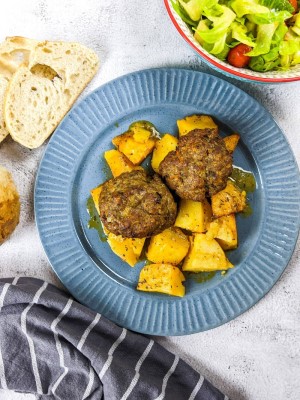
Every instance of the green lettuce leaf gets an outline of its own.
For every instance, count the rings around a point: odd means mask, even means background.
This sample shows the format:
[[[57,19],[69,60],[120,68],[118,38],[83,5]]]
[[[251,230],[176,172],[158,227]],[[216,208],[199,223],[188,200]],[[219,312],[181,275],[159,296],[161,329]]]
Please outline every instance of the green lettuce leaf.
[[[178,0],[171,0],[171,3],[174,10],[180,17],[183,21],[191,27],[195,27],[197,26],[197,22],[193,21],[188,15],[184,9],[180,4]]]
[[[257,31],[256,44],[254,49],[248,53],[246,54],[251,57],[255,57],[269,52],[271,47],[272,41],[273,36],[278,25],[276,22],[272,24],[258,25]]]
[[[232,38],[237,40],[238,42],[243,43],[249,46],[254,47],[255,47],[255,43],[251,38],[252,34],[249,35],[249,33],[246,26],[234,21],[231,25],[231,34]]]
[[[270,12],[269,8],[268,8],[257,3],[257,1],[253,0],[233,0],[231,4],[231,6],[234,11],[237,15],[239,17],[243,17],[244,15],[253,14],[267,14]]]
[[[218,0],[189,0],[187,3],[183,0],[178,0],[180,5],[185,11],[191,20],[194,21],[198,22],[202,15],[203,10],[208,7],[211,7],[218,3]]]
[[[262,5],[267,7],[272,10],[280,11],[285,10],[291,13],[293,13],[294,9],[288,0],[259,0],[259,3]]]

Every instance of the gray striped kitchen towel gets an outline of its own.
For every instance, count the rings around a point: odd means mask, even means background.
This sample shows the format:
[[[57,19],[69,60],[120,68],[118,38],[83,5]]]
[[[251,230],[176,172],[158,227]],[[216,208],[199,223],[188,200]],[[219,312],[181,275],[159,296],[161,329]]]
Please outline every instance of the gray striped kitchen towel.
[[[66,293],[52,285],[37,278],[0,279],[0,388],[37,394],[37,398],[43,400],[59,399],[64,400],[88,399],[93,400],[163,400],[221,400],[229,399],[177,356],[169,352],[149,338],[120,327],[77,302]]]

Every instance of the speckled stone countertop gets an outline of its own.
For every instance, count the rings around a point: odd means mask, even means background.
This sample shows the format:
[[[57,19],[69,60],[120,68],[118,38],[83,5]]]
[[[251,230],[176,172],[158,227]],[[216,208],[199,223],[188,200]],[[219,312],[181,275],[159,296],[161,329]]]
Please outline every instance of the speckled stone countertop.
[[[273,116],[287,137],[299,164],[300,156],[300,82],[278,85],[266,85],[248,84],[224,77],[205,66],[181,39],[168,19],[162,0],[150,2],[144,7],[142,2],[131,0],[124,1],[72,0],[53,0],[49,2],[42,0],[11,0],[2,5],[2,21],[0,25],[0,42],[6,37],[19,35],[40,39],[78,41],[94,49],[101,59],[101,66],[98,73],[81,97],[100,85],[123,74],[145,68],[167,66],[183,67],[208,72],[230,81],[258,100]],[[300,400],[300,277],[300,241],[284,273],[269,293],[255,306],[234,320],[210,331],[182,337],[161,337],[156,339],[163,345],[183,358],[233,400]],[[0,247],[0,277],[19,276],[34,276],[61,285],[50,266],[39,239],[34,220],[33,203],[33,193],[36,171],[46,145],[36,150],[25,149],[8,138],[0,146],[0,163],[11,171],[20,192],[22,203],[21,221],[17,229],[10,239]],[[0,390],[0,400],[20,399],[33,399],[34,396]]]

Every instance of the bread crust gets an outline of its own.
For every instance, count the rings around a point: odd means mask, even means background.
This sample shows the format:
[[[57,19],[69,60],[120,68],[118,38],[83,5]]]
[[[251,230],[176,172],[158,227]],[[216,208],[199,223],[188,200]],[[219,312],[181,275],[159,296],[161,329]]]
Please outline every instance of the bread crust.
[[[18,192],[11,175],[5,168],[0,166],[0,245],[8,238],[15,229],[19,222],[20,214],[20,201]]]
[[[0,84],[0,114],[2,106],[4,122],[2,124],[0,116],[0,142],[7,136],[8,132],[15,141],[28,148],[33,149],[41,146],[52,133],[73,105],[80,94],[97,72],[99,65],[99,59],[94,51],[76,42],[50,41],[39,41],[18,36],[6,38],[4,42],[0,44],[0,76],[10,81],[1,96],[1,80]],[[32,84],[32,94],[27,86]]]

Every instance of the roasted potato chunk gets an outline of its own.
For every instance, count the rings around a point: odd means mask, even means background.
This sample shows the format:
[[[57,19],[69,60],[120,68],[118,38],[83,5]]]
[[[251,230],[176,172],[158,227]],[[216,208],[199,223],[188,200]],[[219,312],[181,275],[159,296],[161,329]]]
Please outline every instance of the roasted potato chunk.
[[[236,218],[234,214],[232,214],[225,216],[221,217],[214,220],[210,223],[206,236],[211,239],[215,238],[221,246],[223,250],[231,250],[237,248],[238,243],[238,239],[236,222]]]
[[[184,282],[185,278],[183,274],[179,268],[171,264],[151,264],[146,266],[141,270],[137,287],[137,290],[143,291],[154,292],[158,292],[167,294],[175,296],[183,297],[185,293],[185,288],[182,282]]]
[[[104,153],[104,157],[111,170],[113,177],[116,177],[120,175],[125,172],[130,172],[136,169],[142,168],[143,167],[138,167],[133,164],[124,154],[117,150],[113,149],[109,150]]]
[[[109,231],[107,241],[111,248],[113,252],[132,267],[137,263],[139,259],[142,252],[145,241],[145,238],[124,238],[118,235],[115,235]]]
[[[211,239],[206,236],[206,234],[200,233],[194,235],[191,241],[191,245],[190,250],[187,256],[184,261],[182,268],[183,271],[198,272],[203,272],[221,270],[226,270],[233,267],[233,266],[226,257],[225,253],[219,244],[215,239]]]
[[[147,252],[147,259],[155,263],[170,264],[174,264],[176,265],[180,263],[186,255],[189,249],[189,242],[188,238],[179,228],[171,227],[156,235],[151,237]]]
[[[113,138],[112,142],[118,149],[122,153],[135,165],[139,165],[152,151],[158,138],[153,135],[151,131],[142,127],[135,126],[137,127],[132,128],[128,131],[120,135]]]
[[[92,198],[94,202],[95,207],[98,213],[99,214],[100,214],[99,203],[99,197],[102,190],[102,185],[99,185],[99,186],[95,188],[90,191]]]
[[[223,138],[223,139],[225,143],[226,149],[231,153],[233,153],[239,141],[240,137],[238,134],[233,134],[228,136],[227,136]]]
[[[234,185],[232,181],[228,180],[226,187],[222,190],[211,197],[212,212],[214,217],[218,218],[227,215],[243,211],[246,206],[246,191],[242,191]]]
[[[206,232],[207,227],[211,220],[212,214],[211,206],[206,199],[202,202],[198,202],[190,200],[181,199],[180,202],[179,211],[175,222],[175,226],[197,233]]]
[[[211,128],[218,129],[218,127],[213,120],[212,117],[205,115],[190,115],[192,116],[188,116],[183,119],[179,120],[177,120],[177,124],[179,132],[179,136],[181,136],[185,135],[191,131],[195,129],[200,129]]]
[[[155,143],[155,147],[153,153],[151,163],[151,165],[153,169],[156,173],[159,173],[159,165],[170,151],[175,151],[177,146],[178,140],[177,138],[169,134],[165,134],[162,138]]]

